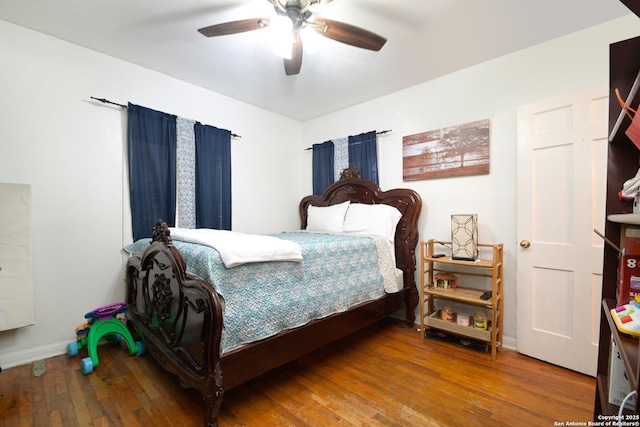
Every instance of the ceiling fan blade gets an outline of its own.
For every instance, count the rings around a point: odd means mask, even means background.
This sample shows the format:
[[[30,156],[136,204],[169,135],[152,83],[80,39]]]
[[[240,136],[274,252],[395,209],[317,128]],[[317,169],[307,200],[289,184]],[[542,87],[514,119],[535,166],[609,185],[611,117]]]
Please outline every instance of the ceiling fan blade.
[[[383,47],[387,40],[383,37],[364,29],[348,24],[324,18],[316,18],[313,22],[312,28],[317,32],[322,35],[333,40],[353,46],[374,51],[378,51]]]
[[[301,68],[303,55],[303,51],[302,40],[299,36],[297,39],[294,43],[293,42],[291,59],[284,59],[284,65],[286,76],[299,74]]]
[[[198,29],[200,33],[207,37],[211,37],[227,35],[250,31],[257,30],[269,26],[270,18],[254,18],[252,19],[248,19],[224,23],[210,26]]]

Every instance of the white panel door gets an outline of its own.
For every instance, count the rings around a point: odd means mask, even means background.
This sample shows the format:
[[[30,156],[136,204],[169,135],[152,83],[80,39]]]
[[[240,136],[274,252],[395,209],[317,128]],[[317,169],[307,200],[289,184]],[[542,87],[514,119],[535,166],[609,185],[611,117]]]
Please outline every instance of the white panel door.
[[[21,184],[6,184],[0,183],[0,331],[31,325],[34,323],[33,293],[31,263],[30,211],[31,197],[30,185]]]
[[[518,237],[517,272],[517,350],[524,354],[592,376],[596,374],[601,295],[603,242],[594,232],[594,228],[604,232],[607,150],[608,88],[603,85],[526,105],[518,109],[518,160],[517,233]]]

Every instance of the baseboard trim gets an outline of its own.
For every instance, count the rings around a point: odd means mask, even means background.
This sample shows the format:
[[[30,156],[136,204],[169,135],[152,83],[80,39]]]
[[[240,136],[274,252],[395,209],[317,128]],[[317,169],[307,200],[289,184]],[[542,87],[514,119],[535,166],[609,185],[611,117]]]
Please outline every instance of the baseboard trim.
[[[63,341],[21,351],[0,356],[0,368],[5,369],[26,364],[56,356],[58,356],[66,353],[66,347],[69,341]]]
[[[517,343],[515,338],[511,337],[507,337],[503,336],[502,341],[502,347],[510,350],[517,351]]]
[[[30,363],[40,360],[61,355],[66,353],[66,348],[69,341],[61,341],[63,342],[53,343],[48,345],[25,350],[5,355],[0,357],[0,368],[5,369]],[[516,339],[512,337],[503,337],[502,347],[511,350],[516,350]],[[414,325],[419,329],[419,324]]]

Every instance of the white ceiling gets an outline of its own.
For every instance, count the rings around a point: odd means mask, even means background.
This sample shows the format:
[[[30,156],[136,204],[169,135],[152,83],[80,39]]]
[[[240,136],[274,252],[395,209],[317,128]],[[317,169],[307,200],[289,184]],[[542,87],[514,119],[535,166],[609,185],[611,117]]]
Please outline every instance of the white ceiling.
[[[285,76],[282,60],[266,44],[265,29],[208,39],[197,32],[198,28],[229,21],[274,15],[273,8],[267,0],[0,0],[0,18],[177,78],[265,109],[299,120],[306,120],[385,95],[494,58],[628,14],[629,10],[617,0],[333,0],[317,15],[358,26],[386,37],[388,41],[380,52],[368,51],[325,39],[319,51],[312,55],[305,53],[300,75]]]

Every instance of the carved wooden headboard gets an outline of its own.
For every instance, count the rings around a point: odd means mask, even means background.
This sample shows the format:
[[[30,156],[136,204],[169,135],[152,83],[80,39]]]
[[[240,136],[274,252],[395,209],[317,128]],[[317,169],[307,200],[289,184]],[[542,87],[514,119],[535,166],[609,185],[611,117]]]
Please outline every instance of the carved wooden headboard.
[[[355,168],[347,168],[341,175],[341,179],[328,187],[323,195],[311,195],[302,199],[299,206],[299,211],[301,219],[301,228],[305,230],[307,223],[307,210],[309,205],[318,206],[328,206],[348,201],[355,203],[378,204],[385,204],[395,207],[401,212],[402,216],[397,226],[395,236],[396,267],[404,271],[404,287],[410,294],[409,299],[417,302],[418,294],[414,274],[416,267],[416,257],[415,253],[419,238],[418,221],[422,206],[422,200],[418,193],[410,189],[399,188],[386,191],[382,191],[378,185],[371,181],[360,177],[359,171]]]

